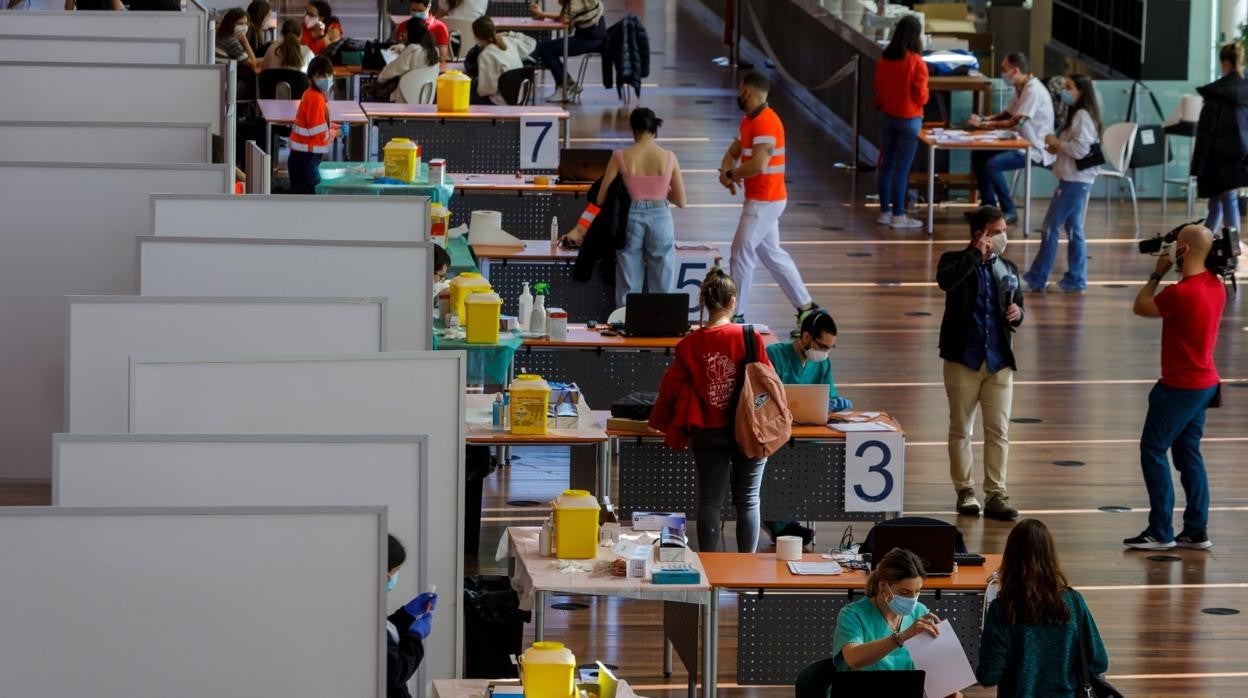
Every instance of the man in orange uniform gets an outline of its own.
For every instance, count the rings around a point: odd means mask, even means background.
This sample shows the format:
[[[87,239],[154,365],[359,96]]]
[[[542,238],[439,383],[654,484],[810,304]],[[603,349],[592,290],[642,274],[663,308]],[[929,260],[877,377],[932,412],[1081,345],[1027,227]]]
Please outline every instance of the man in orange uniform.
[[[782,291],[796,309],[798,325],[805,315],[816,308],[790,255],[780,247],[778,221],[787,204],[787,191],[785,183],[785,134],[780,118],[766,103],[771,83],[761,74],[752,71],[742,77],[739,87],[738,105],[746,114],[740,125],[739,136],[728,148],[721,162],[719,182],[735,196],[738,186],[743,186],[745,198],[742,214],[731,247],[730,270],[738,289],[738,315],[733,319],[742,322],[749,299],[755,267],[760,260],[778,283]]]
[[[324,154],[328,153],[334,134],[328,107],[328,95],[332,86],[333,66],[329,59],[323,56],[316,56],[310,63],[308,69],[311,84],[302,95],[291,131],[288,164],[292,194],[315,194],[315,188],[319,180],[319,167]]]

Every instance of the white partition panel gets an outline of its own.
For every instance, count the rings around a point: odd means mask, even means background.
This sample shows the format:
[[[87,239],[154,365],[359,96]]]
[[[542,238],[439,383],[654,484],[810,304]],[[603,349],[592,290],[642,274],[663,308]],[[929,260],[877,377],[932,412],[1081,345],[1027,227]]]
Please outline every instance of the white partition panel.
[[[246,193],[253,195],[267,195],[271,193],[271,176],[272,172],[270,156],[253,141],[248,140],[245,145],[245,153]]]
[[[427,455],[424,436],[131,435],[59,434],[54,437],[53,505],[70,507],[323,506],[387,506],[388,530],[404,544],[409,554],[394,590],[388,594],[387,610],[397,608],[428,587],[425,537],[428,533],[425,511]]]
[[[387,298],[386,345],[389,350],[420,350],[432,347],[432,243],[204,238],[170,238],[141,236],[138,240],[141,295],[182,296],[379,296]]]
[[[282,195],[241,197],[226,195],[162,195],[151,196],[153,235],[171,237],[258,237],[284,239],[364,240],[412,242],[428,240],[430,204],[429,197],[397,196],[362,197],[358,196]]]
[[[141,123],[8,122],[0,122],[0,156],[10,161],[51,162],[144,163],[212,163],[212,124]]]
[[[256,434],[428,434],[428,520],[432,531],[427,546],[428,581],[440,587],[439,627],[426,644],[429,679],[455,677],[460,667],[463,524],[461,506],[464,494],[464,352],[440,351],[327,356],[321,357],[294,356],[280,359],[245,358],[198,361],[135,358],[131,373],[131,432],[147,434]]]
[[[39,35],[17,35],[0,33],[0,61],[34,61],[54,63],[75,62],[170,64],[186,64],[196,62],[188,60],[185,40],[170,38],[130,38]]]
[[[68,294],[124,294],[136,292],[134,238],[149,226],[148,196],[154,191],[197,193],[226,191],[227,171],[224,165],[89,165],[0,162],[0,228],[4,241],[0,256],[0,314],[4,327],[0,339],[0,439],[0,478],[49,478],[51,465],[49,434],[64,430],[64,367],[65,343],[64,296]]]
[[[193,7],[187,12],[104,12],[98,13],[51,11],[0,12],[0,34],[18,37],[56,37],[78,41],[86,39],[136,40],[175,40],[183,46],[182,59],[171,62],[194,64],[207,64],[212,62],[214,47],[209,39],[208,22],[204,14]],[[58,62],[66,58],[37,58],[20,56],[9,60],[44,60]],[[80,55],[73,46],[62,55],[70,57]]]
[[[123,296],[67,296],[66,430],[79,433],[123,433],[128,429],[129,365],[131,355],[175,354],[270,354],[367,352],[384,350],[384,298],[232,298]]]
[[[219,133],[226,100],[227,67],[212,65],[169,65],[0,62],[0,120],[30,121],[212,123],[214,133]]]
[[[0,507],[0,585],[6,602],[0,605],[0,672],[5,696],[90,696],[94,698],[266,696],[298,696],[302,698],[383,697],[385,693],[384,571],[386,556],[386,514],[382,507],[97,509]]]

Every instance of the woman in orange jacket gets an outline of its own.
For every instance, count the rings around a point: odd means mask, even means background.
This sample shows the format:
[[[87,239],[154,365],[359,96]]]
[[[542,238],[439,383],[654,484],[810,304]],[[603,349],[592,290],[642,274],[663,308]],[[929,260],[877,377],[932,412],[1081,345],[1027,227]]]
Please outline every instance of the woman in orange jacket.
[[[288,165],[292,194],[315,194],[315,188],[319,180],[319,166],[335,135],[329,112],[328,101],[333,79],[333,65],[327,57],[317,56],[309,63],[308,71],[310,85],[301,98],[291,132]]]

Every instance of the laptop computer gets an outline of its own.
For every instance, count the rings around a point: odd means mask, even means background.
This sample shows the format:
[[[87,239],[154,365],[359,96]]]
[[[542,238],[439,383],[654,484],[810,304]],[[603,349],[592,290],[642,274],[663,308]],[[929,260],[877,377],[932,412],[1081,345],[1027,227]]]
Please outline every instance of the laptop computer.
[[[901,670],[899,671],[839,671],[833,674],[829,695],[835,698],[854,696],[886,696],[890,698],[924,698],[925,678],[925,670]]]
[[[923,562],[926,573],[930,576],[950,576],[954,570],[954,555],[958,530],[951,526],[921,525],[906,525],[898,524],[877,526],[872,531],[873,541],[872,558],[873,562],[881,559],[893,548],[907,549],[919,557]]]
[[[557,177],[559,183],[591,183],[603,176],[613,151],[609,149],[593,149],[573,148],[571,149],[561,149]]]
[[[637,337],[667,337],[682,336],[689,331],[689,295],[682,293],[663,294],[651,293],[627,294],[624,334]]]
[[[828,420],[828,409],[829,385],[825,384],[812,385],[808,384],[784,384],[784,388],[792,418],[793,424],[808,425],[826,425]]]

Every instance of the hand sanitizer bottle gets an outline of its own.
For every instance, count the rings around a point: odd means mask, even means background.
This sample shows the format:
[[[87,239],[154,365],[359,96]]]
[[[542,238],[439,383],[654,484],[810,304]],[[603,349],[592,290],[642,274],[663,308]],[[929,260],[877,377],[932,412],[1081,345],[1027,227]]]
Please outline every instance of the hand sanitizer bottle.
[[[546,311],[545,304],[546,296],[544,290],[539,290],[536,296],[529,324],[529,334],[533,333],[545,335],[546,331]]]
[[[522,291],[519,297],[518,302],[517,322],[522,333],[528,331],[534,302],[534,298],[530,291],[528,282],[523,282]]]

